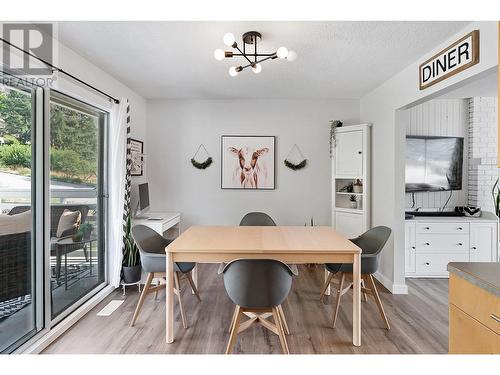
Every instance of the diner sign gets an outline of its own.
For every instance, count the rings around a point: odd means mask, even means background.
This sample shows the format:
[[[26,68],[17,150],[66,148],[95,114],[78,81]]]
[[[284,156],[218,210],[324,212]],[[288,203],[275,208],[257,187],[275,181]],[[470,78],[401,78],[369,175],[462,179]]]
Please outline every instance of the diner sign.
[[[459,40],[435,55],[423,63],[419,67],[419,84],[420,90],[425,89],[480,62],[479,61],[479,30],[475,30],[466,35]]]

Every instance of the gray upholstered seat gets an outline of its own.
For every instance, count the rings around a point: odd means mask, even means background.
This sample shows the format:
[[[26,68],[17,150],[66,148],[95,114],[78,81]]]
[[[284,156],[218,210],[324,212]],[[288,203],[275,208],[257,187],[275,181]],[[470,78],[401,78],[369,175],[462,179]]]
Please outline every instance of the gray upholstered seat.
[[[258,212],[250,212],[245,215],[240,222],[240,226],[276,226],[276,224],[272,218],[268,215],[266,213]]]
[[[356,238],[350,240],[362,249],[361,260],[361,274],[373,274],[378,270],[379,256],[391,234],[391,229],[384,226],[378,226],[369,230]],[[352,273],[352,264],[337,264],[325,264],[326,268],[332,273],[343,272]]]
[[[137,225],[132,228],[132,235],[139,250],[142,267],[146,272],[166,272],[166,257],[165,248],[171,241],[158,234],[152,229],[143,225]],[[190,262],[179,262],[174,264],[174,271],[185,273],[190,272],[195,267],[196,263]]]

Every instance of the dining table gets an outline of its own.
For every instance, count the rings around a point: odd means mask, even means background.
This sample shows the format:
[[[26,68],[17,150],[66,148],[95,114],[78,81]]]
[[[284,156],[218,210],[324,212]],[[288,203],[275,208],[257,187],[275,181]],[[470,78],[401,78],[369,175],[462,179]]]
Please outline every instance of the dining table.
[[[353,289],[352,342],[354,346],[361,346],[361,249],[343,235],[330,227],[324,226],[216,226],[196,225],[188,228],[166,247],[166,343],[173,343],[175,338],[174,325],[174,262],[216,263],[227,263],[237,259],[273,259],[289,264],[300,264],[351,263],[353,267]]]

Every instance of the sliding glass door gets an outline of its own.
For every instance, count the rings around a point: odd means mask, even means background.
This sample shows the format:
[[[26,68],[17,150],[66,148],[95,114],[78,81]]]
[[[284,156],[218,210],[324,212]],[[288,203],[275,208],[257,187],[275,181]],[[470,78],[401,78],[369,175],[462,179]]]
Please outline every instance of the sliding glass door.
[[[36,112],[36,89],[19,86],[14,87],[4,83],[5,79],[0,86],[0,352],[10,351],[32,336],[43,327],[43,259],[37,247],[36,216],[40,208],[40,202],[36,203],[36,165],[35,158],[37,151],[35,146],[36,132],[35,124]]]
[[[52,91],[50,103],[50,219],[50,260],[51,270],[50,285],[52,318],[56,319],[67,314],[75,305],[83,302],[83,298],[105,282],[104,254],[104,207],[103,192],[105,180],[104,153],[106,113],[94,107],[62,94]]]

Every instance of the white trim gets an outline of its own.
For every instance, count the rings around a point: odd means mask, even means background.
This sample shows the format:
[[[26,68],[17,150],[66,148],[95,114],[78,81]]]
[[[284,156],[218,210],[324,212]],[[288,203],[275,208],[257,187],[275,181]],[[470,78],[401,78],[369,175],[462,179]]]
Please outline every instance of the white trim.
[[[375,278],[387,289],[393,294],[408,294],[408,286],[405,284],[393,284],[393,282],[388,278],[379,272],[377,271],[374,275]]]
[[[37,354],[46,348],[60,336],[64,333],[76,323],[91,310],[115,290],[114,286],[108,285],[67,317],[49,331],[49,332],[33,343],[28,343],[17,349],[14,353],[19,354]]]

